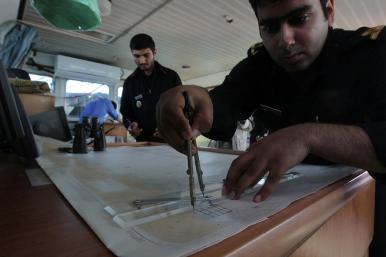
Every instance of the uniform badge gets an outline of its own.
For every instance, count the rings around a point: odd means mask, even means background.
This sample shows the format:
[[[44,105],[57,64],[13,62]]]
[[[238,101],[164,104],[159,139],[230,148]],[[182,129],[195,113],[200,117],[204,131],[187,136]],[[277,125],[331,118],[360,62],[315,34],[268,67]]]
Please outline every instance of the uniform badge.
[[[142,106],[142,102],[138,100],[136,102],[136,107],[139,108]]]

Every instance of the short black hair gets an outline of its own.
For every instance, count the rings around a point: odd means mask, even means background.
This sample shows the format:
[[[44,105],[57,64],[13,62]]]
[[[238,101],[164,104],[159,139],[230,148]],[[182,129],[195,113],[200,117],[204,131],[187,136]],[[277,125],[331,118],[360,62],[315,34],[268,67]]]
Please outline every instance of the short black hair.
[[[152,37],[146,34],[142,33],[141,33],[132,37],[131,41],[130,42],[130,49],[133,50],[139,50],[149,48],[154,51],[155,49],[155,45],[154,41]]]
[[[117,103],[115,101],[111,100],[112,106],[113,104],[114,109],[117,109]]]
[[[275,2],[284,1],[282,0],[249,0],[250,3],[257,17],[257,8],[263,1],[266,2]],[[327,0],[320,0],[321,6],[325,17],[327,20]]]

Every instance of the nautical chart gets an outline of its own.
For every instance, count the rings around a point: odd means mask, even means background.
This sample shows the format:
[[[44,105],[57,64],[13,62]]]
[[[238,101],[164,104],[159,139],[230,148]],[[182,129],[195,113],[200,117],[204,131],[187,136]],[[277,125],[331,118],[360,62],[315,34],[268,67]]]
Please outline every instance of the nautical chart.
[[[289,171],[283,178],[277,190],[265,201],[259,204],[253,203],[252,198],[261,185],[249,189],[240,200],[234,201],[223,198],[221,194],[222,181],[226,176],[228,168],[236,155],[200,151],[201,166],[204,173],[205,195],[201,195],[200,188],[196,188],[197,203],[194,209],[190,206],[186,157],[167,146],[135,147],[125,147],[109,148],[104,152],[91,152],[87,154],[58,153],[57,148],[63,144],[50,139],[38,138],[43,152],[38,160],[39,164],[67,199],[111,251],[120,256],[182,256],[191,254],[237,233],[286,207],[292,202],[352,173],[354,169],[347,167],[327,167],[300,165]]]

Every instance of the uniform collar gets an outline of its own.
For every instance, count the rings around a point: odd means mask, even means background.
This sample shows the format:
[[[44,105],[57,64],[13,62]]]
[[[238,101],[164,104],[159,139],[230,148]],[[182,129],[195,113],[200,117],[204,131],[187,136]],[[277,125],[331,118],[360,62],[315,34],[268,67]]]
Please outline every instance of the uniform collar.
[[[166,71],[164,67],[156,61],[154,61],[154,68],[152,74],[149,76],[152,76],[155,72],[158,75],[166,75]],[[133,76],[145,76],[144,72],[139,68],[137,67],[133,73]]]

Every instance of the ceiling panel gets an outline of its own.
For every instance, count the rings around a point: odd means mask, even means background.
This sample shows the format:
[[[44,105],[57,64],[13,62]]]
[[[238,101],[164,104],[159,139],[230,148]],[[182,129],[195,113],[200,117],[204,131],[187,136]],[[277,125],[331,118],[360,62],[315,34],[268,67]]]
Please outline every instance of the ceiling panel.
[[[181,76],[184,80],[194,78],[199,74],[202,76],[230,69],[233,66],[246,54],[246,50],[250,45],[259,40],[258,36],[257,23],[247,1],[239,1],[231,0],[227,1],[199,0],[186,0],[182,1],[174,1],[137,26],[122,40],[127,43],[131,37],[137,33],[144,32],[151,34],[156,41],[158,50],[158,59],[162,64],[173,67]],[[223,19],[222,15],[228,15],[233,18],[233,23],[228,23]],[[185,70],[180,67],[187,64],[192,68]]]
[[[106,16],[102,16],[102,22],[101,26],[97,28],[97,31],[106,32],[118,36],[125,32],[126,29],[134,25],[138,22],[144,17],[150,13],[156,10],[165,3],[171,0],[154,0],[150,1],[132,0],[133,1],[125,0],[114,0],[111,9],[111,13],[114,15]],[[23,18],[23,21],[32,23],[48,29],[53,29],[54,28],[43,19],[36,11],[31,5],[31,1],[27,1],[27,2]],[[67,31],[69,33],[73,36],[79,36],[79,33]],[[56,32],[60,32],[59,30]]]
[[[383,24],[386,24],[386,18],[385,14],[386,6],[386,0],[336,0],[335,2],[336,6],[335,25],[342,28],[349,29],[355,29],[362,26],[367,26],[371,27]]]
[[[41,40],[36,44],[36,49],[43,52],[66,55],[89,59],[130,69],[135,68],[129,49],[130,38],[137,33],[149,33],[155,40],[158,51],[157,58],[163,65],[173,68],[178,72],[183,80],[191,79],[231,69],[237,63],[246,56],[246,52],[249,46],[260,40],[256,18],[249,5],[248,0],[112,0],[112,15],[103,18],[103,24],[96,30],[102,33],[106,32],[115,36],[112,42],[107,43],[96,40],[88,40],[80,38],[78,33],[69,32],[63,33],[57,31],[43,20],[28,3],[23,20],[32,24],[38,24]],[[347,29],[354,29],[361,26],[375,26],[381,24],[386,24],[386,0],[335,0],[336,7],[335,26]],[[227,23],[223,15],[227,15],[233,22]],[[189,65],[190,69],[182,69],[182,65]]]

